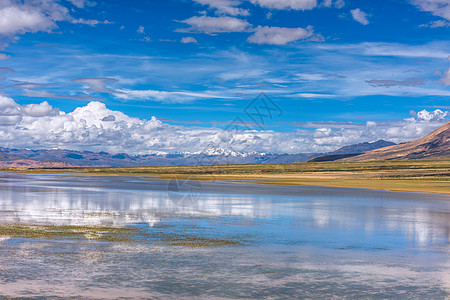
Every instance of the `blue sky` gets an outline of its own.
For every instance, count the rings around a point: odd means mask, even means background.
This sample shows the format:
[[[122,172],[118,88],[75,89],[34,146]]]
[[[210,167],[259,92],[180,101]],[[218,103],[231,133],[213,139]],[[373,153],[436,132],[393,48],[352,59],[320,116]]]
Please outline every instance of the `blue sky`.
[[[0,108],[1,137],[5,146],[14,147],[47,148],[55,147],[136,153],[188,151],[200,151],[215,141],[220,132],[236,119],[246,122],[236,139],[247,145],[244,149],[254,151],[293,152],[327,151],[350,143],[372,141],[382,138],[398,142],[420,137],[445,122],[449,106],[450,62],[450,1],[432,0],[353,1],[349,0],[214,0],[122,1],[0,0],[0,77],[2,104]],[[262,127],[256,126],[244,109],[262,92],[273,100],[282,111],[281,115],[270,119]],[[141,126],[160,128],[143,132]],[[82,110],[83,117],[76,116]]]

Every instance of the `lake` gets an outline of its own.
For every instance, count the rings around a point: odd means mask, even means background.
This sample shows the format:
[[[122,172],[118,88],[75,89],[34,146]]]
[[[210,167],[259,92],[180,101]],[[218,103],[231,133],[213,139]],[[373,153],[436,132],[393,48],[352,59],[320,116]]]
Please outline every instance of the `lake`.
[[[442,195],[403,193],[358,189],[282,186],[273,186],[239,183],[199,182],[127,177],[17,174],[0,173],[0,225],[19,224],[29,226],[97,226],[138,229],[143,233],[140,238],[120,241],[62,237],[53,238],[0,236],[0,296],[22,297],[118,299],[139,298],[167,299],[200,298],[204,299],[243,298],[289,299],[296,298],[385,298],[408,299],[414,298],[443,299],[450,297],[450,197]]]

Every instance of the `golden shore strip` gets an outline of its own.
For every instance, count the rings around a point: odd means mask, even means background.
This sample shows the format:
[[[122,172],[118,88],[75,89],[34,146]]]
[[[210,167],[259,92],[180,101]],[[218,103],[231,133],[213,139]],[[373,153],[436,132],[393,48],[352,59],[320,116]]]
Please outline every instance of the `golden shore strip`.
[[[172,178],[209,181],[222,181],[242,183],[249,183],[283,185],[320,186],[376,189],[394,191],[430,193],[450,194],[450,159],[439,159],[437,160],[402,160],[358,162],[291,163],[273,164],[239,165],[184,166],[129,167],[105,168],[92,167],[88,168],[36,169],[5,169],[1,171],[24,173],[99,175],[132,176],[154,177],[168,179]]]

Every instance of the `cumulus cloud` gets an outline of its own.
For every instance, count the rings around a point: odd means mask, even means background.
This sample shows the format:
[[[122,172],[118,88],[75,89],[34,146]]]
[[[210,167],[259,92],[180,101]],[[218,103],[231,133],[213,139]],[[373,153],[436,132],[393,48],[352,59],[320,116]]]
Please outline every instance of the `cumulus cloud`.
[[[286,28],[278,27],[258,26],[255,31],[255,33],[248,38],[248,42],[259,44],[284,45],[288,43],[303,39],[307,39],[313,35],[313,31],[312,27],[302,28]]]
[[[245,129],[228,132],[216,127],[209,128],[166,124],[154,117],[147,120],[129,117],[121,112],[108,109],[102,102],[93,101],[68,113],[63,112],[45,102],[39,104],[19,105],[11,98],[0,96],[0,136],[3,147],[28,148],[53,148],[58,147],[77,150],[104,151],[115,153],[145,154],[157,152],[194,152],[212,148],[221,148],[234,151],[288,153],[315,152],[324,152],[334,150],[345,145],[381,139],[390,140],[397,143],[422,137],[444,123],[448,113],[439,110],[431,111],[421,110],[416,118],[394,121],[368,122],[364,124],[355,123],[322,122],[298,124],[299,129],[289,132],[277,132],[266,130],[255,130]]]
[[[351,14],[354,20],[362,24],[363,25],[368,25],[369,23],[368,18],[368,14],[364,12],[358,8],[357,9],[351,10]]]
[[[317,0],[250,0],[250,2],[257,5],[271,9],[276,9],[283,10],[287,9],[298,10],[309,10],[314,8],[317,7]]]
[[[184,29],[178,29],[177,32],[198,32],[210,34],[230,32],[244,32],[249,30],[253,26],[244,20],[236,18],[224,16],[222,17],[195,16],[188,19],[179,22],[187,24],[191,27]]]
[[[411,3],[418,7],[420,10],[432,13],[433,15],[438,16],[450,21],[450,2],[447,0],[411,0]]]
[[[198,42],[195,38],[191,37],[184,37],[181,39],[181,43],[198,43]]]
[[[93,26],[100,24],[110,24],[110,21],[87,20],[82,18],[76,19],[71,16],[69,11],[66,7],[62,5],[61,1],[55,0],[38,1],[34,0],[2,0],[0,3],[0,35],[12,37],[22,34],[31,32],[32,33],[41,31],[48,32],[58,27],[57,22],[65,21],[77,24],[83,24]],[[67,0],[77,7],[73,10],[95,5],[95,2],[83,0]]]
[[[208,9],[213,9],[215,10],[217,15],[243,16],[247,16],[249,15],[249,11],[248,10],[236,7],[237,6],[241,4],[243,2],[236,0],[193,0],[197,3],[208,6],[210,8]]]
[[[4,60],[10,58],[10,55],[4,54],[5,53],[0,53],[0,60]]]
[[[448,114],[448,112],[443,112],[442,110],[438,109],[434,111],[429,111],[423,110],[417,113],[417,119],[420,121],[428,121],[426,122],[435,121],[439,121],[444,120],[444,119]]]
[[[8,125],[13,125],[20,121],[21,120],[21,116],[20,107],[13,99],[6,97],[0,95],[0,124],[1,126]]]
[[[39,104],[32,104],[21,106],[21,109],[20,109],[23,114],[27,116],[38,117],[51,116],[55,116],[59,114],[59,109],[56,109],[51,106],[47,101],[45,101]]]
[[[70,19],[69,13],[66,8],[55,1],[39,1],[27,0],[23,1],[7,0],[0,1],[0,34],[7,35],[11,35],[22,34],[27,32],[48,31],[56,27],[56,22]]]

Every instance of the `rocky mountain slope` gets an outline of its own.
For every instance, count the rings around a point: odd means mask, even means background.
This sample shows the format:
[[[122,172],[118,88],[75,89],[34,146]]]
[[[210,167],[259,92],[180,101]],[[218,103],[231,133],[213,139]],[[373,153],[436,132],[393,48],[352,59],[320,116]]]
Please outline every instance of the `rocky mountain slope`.
[[[335,151],[327,153],[324,155],[313,158],[307,161],[310,162],[318,162],[333,161],[341,159],[358,155],[364,152],[372,150],[389,146],[396,145],[395,143],[383,140],[379,140],[371,143],[367,142],[343,147]]]
[[[420,139],[374,150],[352,157],[341,159],[344,161],[360,161],[381,160],[404,159],[422,159],[441,158],[450,157],[450,122],[447,123]]]

